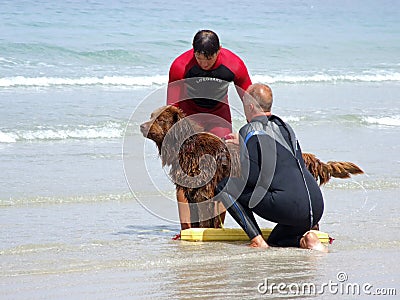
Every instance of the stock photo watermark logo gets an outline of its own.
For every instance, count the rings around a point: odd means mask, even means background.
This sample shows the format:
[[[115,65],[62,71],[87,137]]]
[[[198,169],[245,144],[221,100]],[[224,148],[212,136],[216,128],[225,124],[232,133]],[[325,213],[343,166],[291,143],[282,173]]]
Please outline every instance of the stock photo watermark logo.
[[[240,172],[239,151],[232,146],[227,146],[222,139],[232,131],[236,132],[240,128],[232,128],[230,111],[244,124],[246,120],[242,100],[238,97],[244,95],[245,91],[222,80],[204,80],[204,78],[191,78],[175,82],[160,88],[146,96],[136,107],[130,118],[124,135],[123,158],[125,176],[131,191],[140,204],[148,211],[154,215],[168,221],[177,222],[176,217],[171,215],[171,210],[162,210],[155,201],[143,201],[141,191],[145,186],[147,195],[162,195],[171,206],[176,206],[176,200],[175,195],[167,194],[165,186],[165,180],[169,179],[177,189],[182,189],[186,195],[194,195],[189,201],[190,210],[195,209],[200,212],[192,222],[200,222],[217,216],[221,212],[210,208],[218,195],[209,199],[210,191],[215,189],[217,183],[225,177],[238,176]],[[272,161],[268,165],[275,166],[276,152],[273,148],[265,157]],[[165,106],[167,97],[174,97],[174,106]],[[201,109],[188,114],[183,112],[193,110],[193,100]],[[219,116],[213,113],[214,107],[216,111],[229,111],[228,116],[225,112]],[[154,152],[155,146],[158,157],[149,154]],[[272,181],[273,168],[268,172]],[[251,205],[256,206],[258,201],[252,201]],[[178,110],[175,106],[179,106],[182,110]],[[185,163],[185,155],[189,157]],[[153,162],[158,159],[158,165]],[[244,190],[244,185],[238,189]]]
[[[368,282],[361,283],[355,282],[351,282],[347,273],[342,271],[337,273],[335,280],[330,280],[320,284],[316,284],[311,282],[297,283],[276,282],[268,278],[266,278],[258,284],[257,289],[258,293],[269,296],[274,295],[306,296],[328,295],[326,294],[345,296],[343,295],[354,296],[360,296],[364,295],[369,296],[397,296],[397,289],[390,287],[376,287],[372,284]]]

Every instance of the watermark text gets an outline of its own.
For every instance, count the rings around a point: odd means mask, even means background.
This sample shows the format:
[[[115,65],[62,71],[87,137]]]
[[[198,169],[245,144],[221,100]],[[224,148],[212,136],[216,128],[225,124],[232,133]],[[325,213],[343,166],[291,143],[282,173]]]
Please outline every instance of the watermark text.
[[[355,295],[388,296],[397,296],[397,289],[389,287],[381,287],[377,288],[368,282],[363,283],[349,282],[347,272],[338,272],[335,280],[330,280],[321,284],[309,283],[310,282],[300,283],[295,283],[275,282],[270,279],[266,278],[258,284],[257,289],[260,294],[271,295],[286,295],[307,296],[311,296],[327,294],[338,295]]]

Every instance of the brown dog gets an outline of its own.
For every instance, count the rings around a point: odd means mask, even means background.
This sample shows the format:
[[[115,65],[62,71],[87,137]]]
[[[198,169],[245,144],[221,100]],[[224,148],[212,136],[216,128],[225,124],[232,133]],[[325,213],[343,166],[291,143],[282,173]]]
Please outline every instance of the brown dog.
[[[190,207],[191,214],[195,215],[196,219],[202,220],[198,223],[191,223],[192,227],[218,228],[221,224],[220,218],[215,212],[215,205],[213,200],[215,187],[224,178],[229,176],[238,177],[240,172],[239,147],[231,143],[227,144],[221,139],[210,133],[202,132],[198,125],[190,121],[179,108],[172,106],[164,106],[154,111],[151,115],[150,120],[140,125],[142,134],[156,143],[162,162],[162,166],[170,166],[170,175],[177,189],[182,189],[189,203],[196,204]],[[350,162],[333,162],[323,163],[312,154],[303,153],[303,158],[308,169],[320,185],[325,184],[332,177],[349,178],[351,174],[359,174],[364,173],[358,166]]]

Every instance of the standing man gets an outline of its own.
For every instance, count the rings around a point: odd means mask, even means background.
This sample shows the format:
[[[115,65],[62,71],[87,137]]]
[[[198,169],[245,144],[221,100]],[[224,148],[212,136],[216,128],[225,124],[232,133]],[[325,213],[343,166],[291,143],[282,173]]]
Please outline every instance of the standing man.
[[[271,113],[272,101],[272,91],[268,86],[261,84],[254,84],[249,87],[243,100],[244,110],[248,123],[239,130],[240,141],[235,135],[227,142],[240,143],[240,154],[242,174],[240,178],[225,178],[218,186],[216,190],[216,199],[221,201],[232,216],[249,236],[252,247],[266,247],[270,246],[289,247],[298,247],[318,250],[326,252],[327,248],[321,243],[315,233],[309,231],[322,217],[324,205],[321,191],[316,181],[306,167],[302,158],[302,153],[294,132],[289,125]],[[254,213],[264,219],[277,223],[266,242],[263,238],[253,214]]]
[[[228,101],[228,88],[230,81],[235,84],[238,94],[242,99],[244,91],[251,85],[251,80],[244,62],[236,55],[227,49],[221,47],[219,39],[216,33],[210,30],[200,30],[195,35],[193,41],[193,48],[185,52],[175,59],[170,68],[169,75],[169,83],[167,93],[167,104],[177,106],[189,117],[193,119],[202,126],[204,130],[212,133],[222,138],[232,132],[232,125],[230,109]],[[177,196],[180,220],[182,229],[191,228],[188,202],[181,190],[177,190]]]
[[[244,91],[250,86],[251,82],[247,69],[243,61],[236,55],[227,49],[221,47],[217,34],[210,30],[201,30],[196,33],[193,40],[193,48],[185,52],[175,59],[171,66],[169,73],[169,84],[167,94],[167,104],[176,106],[182,109],[187,116],[196,115],[207,115],[207,117],[196,119],[203,126],[205,130],[215,134],[220,137],[223,137],[232,131],[230,110],[227,96],[229,83],[233,82],[237,89],[239,96],[242,98]]]

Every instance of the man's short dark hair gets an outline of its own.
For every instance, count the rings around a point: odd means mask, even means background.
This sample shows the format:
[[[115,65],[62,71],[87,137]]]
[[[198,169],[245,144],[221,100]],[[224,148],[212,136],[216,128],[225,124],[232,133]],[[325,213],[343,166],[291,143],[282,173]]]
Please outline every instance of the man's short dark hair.
[[[210,30],[199,30],[194,37],[193,42],[193,48],[195,53],[202,54],[207,58],[209,58],[215,54],[217,53],[220,48],[220,44],[219,39],[216,33]]]

